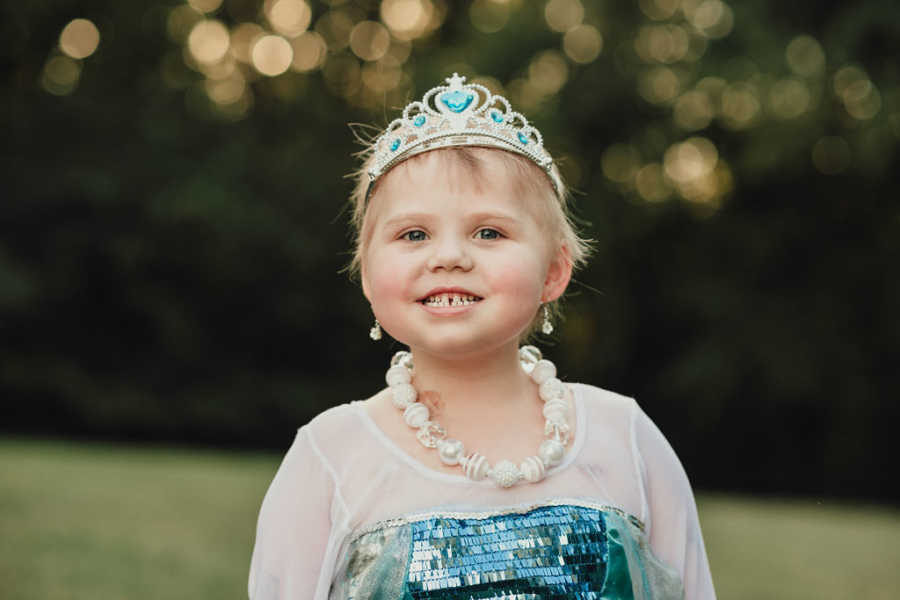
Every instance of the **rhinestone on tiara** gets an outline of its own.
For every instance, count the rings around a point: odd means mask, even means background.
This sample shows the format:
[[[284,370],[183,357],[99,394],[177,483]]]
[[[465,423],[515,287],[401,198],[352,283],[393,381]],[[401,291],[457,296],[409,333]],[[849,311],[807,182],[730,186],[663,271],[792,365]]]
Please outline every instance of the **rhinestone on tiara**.
[[[465,83],[466,78],[455,73],[445,80],[449,84],[432,88],[418,101],[408,104],[400,117],[391,122],[374,143],[374,163],[368,172],[369,178],[368,197],[376,180],[397,164],[417,154],[434,149],[456,146],[472,146],[496,148],[516,153],[531,159],[546,173],[559,197],[562,193],[562,183],[553,169],[553,159],[544,149],[542,135],[519,112],[514,112],[506,98],[493,94],[483,85]]]

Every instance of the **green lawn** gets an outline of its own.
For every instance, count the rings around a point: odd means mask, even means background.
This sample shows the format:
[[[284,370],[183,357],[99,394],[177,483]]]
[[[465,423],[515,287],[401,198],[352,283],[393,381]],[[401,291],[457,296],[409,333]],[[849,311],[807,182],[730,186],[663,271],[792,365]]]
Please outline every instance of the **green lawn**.
[[[135,449],[126,446],[0,439],[0,598],[11,600],[202,599],[245,598],[248,566],[258,505],[280,459],[270,455],[238,454],[176,449]],[[720,599],[892,599],[900,596],[900,511],[847,505],[823,506],[806,502],[757,501],[744,498],[701,496],[701,520]]]

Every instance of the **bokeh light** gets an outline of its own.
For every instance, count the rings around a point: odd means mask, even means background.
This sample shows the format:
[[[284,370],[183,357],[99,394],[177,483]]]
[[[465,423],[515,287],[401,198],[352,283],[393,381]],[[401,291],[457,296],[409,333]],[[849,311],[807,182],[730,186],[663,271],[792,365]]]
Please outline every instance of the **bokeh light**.
[[[400,84],[403,78],[403,72],[400,68],[394,67],[385,67],[376,63],[369,63],[363,66],[361,74],[363,85],[368,89],[376,94],[383,94],[391,91],[397,88]]]
[[[601,167],[604,174],[608,179],[620,183],[626,183],[631,181],[635,176],[640,166],[640,157],[638,151],[630,144],[617,143],[610,146],[604,151],[601,157]]]
[[[779,119],[793,119],[807,112],[811,101],[810,91],[804,82],[793,79],[785,79],[774,84],[769,92],[768,101],[771,112]]]
[[[843,103],[844,107],[849,115],[858,120],[867,120],[872,118],[880,111],[882,104],[880,93],[868,76],[863,70],[855,66],[845,66],[837,71],[834,76],[834,90]]]
[[[547,23],[550,29],[561,33],[566,32],[582,23],[584,16],[584,7],[580,0],[549,0],[545,6],[544,14]]]
[[[207,94],[212,100],[218,104],[223,105],[231,104],[241,99],[245,92],[246,88],[246,82],[243,76],[238,71],[234,71],[229,77],[219,80],[208,79],[205,83],[205,87]]]
[[[257,40],[266,34],[262,27],[255,23],[241,23],[232,29],[231,33],[230,44],[231,54],[239,61],[249,64],[251,61],[251,53],[253,46]]]
[[[292,38],[301,34],[309,27],[312,16],[311,7],[303,0],[266,0],[264,7],[265,14],[274,31],[284,36]]]
[[[672,189],[663,172],[662,166],[659,163],[653,162],[645,165],[639,169],[635,177],[635,184],[638,194],[646,201],[651,203],[662,202],[671,196]]]
[[[850,148],[845,139],[839,136],[825,136],[818,140],[812,149],[812,161],[815,167],[822,173],[828,175],[834,175],[843,172],[850,166],[851,160],[851,153]]]
[[[509,4],[500,0],[475,0],[470,6],[469,11],[470,19],[474,27],[478,30],[484,33],[494,33],[499,31],[507,24],[510,14],[510,9]]]
[[[71,58],[80,59],[86,58],[95,52],[99,44],[100,38],[99,30],[90,20],[79,18],[68,23],[62,31],[60,36],[59,43],[60,49]]]
[[[285,38],[275,35],[266,35],[256,41],[251,52],[252,65],[261,74],[272,77],[286,72],[293,62],[293,50],[291,45]]]
[[[568,77],[568,65],[561,53],[555,50],[548,50],[540,53],[533,58],[529,65],[528,71],[530,84],[543,95],[548,95],[557,93],[565,83]]]
[[[674,106],[673,117],[676,124],[682,129],[690,131],[699,130],[707,127],[715,116],[714,106],[710,95],[702,90],[692,90],[679,97]]]
[[[354,26],[350,34],[350,46],[354,54],[365,61],[376,61],[384,57],[391,45],[391,39],[389,31],[381,23],[373,21],[362,21]]]
[[[380,7],[381,20],[399,40],[411,40],[421,36],[428,30],[434,15],[434,7],[430,0],[383,0]]]
[[[55,95],[62,96],[72,93],[77,86],[81,72],[81,64],[77,61],[67,56],[54,56],[48,60],[43,69],[41,76],[41,85],[48,92]]]
[[[293,59],[291,65],[292,69],[301,72],[308,72],[319,68],[324,64],[327,54],[327,46],[324,39],[317,33],[313,31],[307,31],[291,41],[291,45],[293,50]]]
[[[639,5],[643,13],[649,18],[653,20],[660,21],[668,19],[672,17],[678,9],[680,5],[680,0],[639,0]]]
[[[690,47],[690,38],[685,29],[678,25],[670,24],[663,25],[647,25],[640,28],[635,41],[635,51],[642,60],[649,63],[656,62],[669,64],[684,59]]]
[[[718,0],[704,0],[690,12],[689,20],[694,27],[705,36],[714,39],[725,37],[731,32],[734,24],[734,17],[732,9],[726,4]]]
[[[219,20],[202,20],[195,25],[188,36],[188,47],[193,58],[200,63],[211,63],[221,60],[229,50],[230,44],[230,36],[226,27]]]
[[[641,96],[649,102],[659,104],[667,102],[676,97],[679,92],[681,86],[679,78],[671,68],[667,67],[655,67],[645,71],[639,76],[638,85],[638,90]]]
[[[811,77],[821,74],[824,70],[826,61],[824,52],[818,41],[809,35],[801,35],[794,38],[787,46],[785,56],[788,65],[795,74],[806,77]]]
[[[723,125],[731,129],[737,130],[744,129],[750,126],[758,119],[761,108],[761,104],[755,87],[742,81],[728,85],[722,92],[720,114]]]
[[[585,64],[592,62],[598,57],[602,50],[603,46],[603,39],[600,33],[593,25],[582,24],[574,27],[566,32],[563,37],[562,46],[565,53],[574,63]]]
[[[188,4],[198,12],[207,13],[215,12],[222,4],[222,0],[188,0]]]
[[[666,150],[663,161],[665,173],[672,180],[679,183],[683,183],[700,178],[712,172],[718,161],[718,152],[714,144],[705,137],[692,137],[685,141],[674,144]]]
[[[350,34],[354,27],[355,23],[348,13],[341,11],[331,11],[326,13],[316,21],[315,27],[315,31],[320,34],[325,41],[328,47],[332,52],[336,52],[345,48],[350,44]]]
[[[203,15],[188,5],[180,5],[173,8],[168,15],[166,25],[168,35],[176,42],[184,42],[196,24],[203,19]]]

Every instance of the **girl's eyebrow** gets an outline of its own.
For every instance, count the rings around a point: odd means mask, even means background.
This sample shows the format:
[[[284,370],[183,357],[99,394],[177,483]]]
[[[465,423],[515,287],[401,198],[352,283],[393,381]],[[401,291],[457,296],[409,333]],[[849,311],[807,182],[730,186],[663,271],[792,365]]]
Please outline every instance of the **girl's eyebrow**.
[[[493,211],[491,212],[481,212],[466,214],[463,218],[467,221],[502,221],[510,223],[515,223],[519,221],[514,215],[500,211]],[[385,221],[384,227],[391,227],[401,223],[416,222],[424,222],[434,219],[435,215],[431,213],[415,212],[397,214]]]
[[[385,222],[384,227],[390,227],[401,223],[412,222],[418,222],[425,221],[433,217],[433,215],[426,213],[402,213],[392,217]]]

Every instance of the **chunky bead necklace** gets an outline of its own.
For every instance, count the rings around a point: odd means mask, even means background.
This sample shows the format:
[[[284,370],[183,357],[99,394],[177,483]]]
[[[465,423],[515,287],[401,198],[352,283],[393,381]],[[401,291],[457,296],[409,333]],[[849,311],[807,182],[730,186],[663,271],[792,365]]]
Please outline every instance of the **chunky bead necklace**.
[[[405,422],[412,428],[417,430],[416,437],[426,447],[436,449],[442,462],[448,465],[459,465],[470,480],[478,481],[489,478],[500,487],[507,488],[522,481],[534,483],[543,479],[548,468],[558,465],[564,457],[570,433],[568,402],[565,398],[565,386],[556,376],[556,366],[550,361],[542,358],[540,350],[533,346],[523,346],[519,351],[519,360],[524,370],[539,387],[539,396],[544,403],[543,412],[545,419],[544,433],[547,438],[539,447],[537,455],[528,457],[518,465],[508,460],[502,460],[492,467],[483,455],[476,452],[467,454],[463,445],[459,440],[448,438],[445,428],[435,421],[430,420],[430,412],[427,406],[417,401],[418,394],[411,382],[413,365],[411,352],[398,351],[391,360],[391,365],[386,374],[386,381],[391,390],[393,404],[402,411]]]

